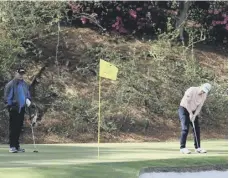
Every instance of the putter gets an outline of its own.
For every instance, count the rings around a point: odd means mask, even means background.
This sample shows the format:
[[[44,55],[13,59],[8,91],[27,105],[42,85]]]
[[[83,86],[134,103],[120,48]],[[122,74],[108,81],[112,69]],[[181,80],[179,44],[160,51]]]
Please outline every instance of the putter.
[[[35,140],[33,127],[33,123],[31,123],[32,136],[33,138],[34,151],[32,152],[37,153],[38,153],[38,150],[36,148]],[[31,116],[30,107],[29,109],[28,107],[29,111],[30,120],[32,120]]]
[[[194,132],[195,137],[197,145],[198,149],[199,147],[199,146],[197,138],[195,126],[194,121],[192,121]]]
[[[37,149],[36,148],[35,141],[33,127],[31,123],[32,134],[33,138],[34,151],[32,152],[37,153],[38,153]]]

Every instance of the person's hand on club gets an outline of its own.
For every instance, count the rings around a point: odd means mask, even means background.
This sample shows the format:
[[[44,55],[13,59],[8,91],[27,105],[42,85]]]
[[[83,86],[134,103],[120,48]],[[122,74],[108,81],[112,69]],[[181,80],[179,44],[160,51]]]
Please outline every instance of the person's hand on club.
[[[31,102],[27,97],[26,102],[27,107],[30,107],[31,103]]]
[[[190,121],[192,119],[193,115],[193,113],[190,113],[189,115]]]
[[[190,118],[191,122],[194,122],[195,120],[195,115],[192,114]]]
[[[190,113],[189,117],[190,119],[190,121],[194,122],[195,118],[193,114],[194,113]]]

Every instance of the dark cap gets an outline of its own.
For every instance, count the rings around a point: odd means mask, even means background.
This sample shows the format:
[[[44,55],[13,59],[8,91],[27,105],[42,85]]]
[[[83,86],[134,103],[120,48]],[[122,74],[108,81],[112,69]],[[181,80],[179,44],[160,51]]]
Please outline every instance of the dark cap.
[[[19,67],[17,70],[18,73],[23,74],[25,73],[25,69],[23,67]]]

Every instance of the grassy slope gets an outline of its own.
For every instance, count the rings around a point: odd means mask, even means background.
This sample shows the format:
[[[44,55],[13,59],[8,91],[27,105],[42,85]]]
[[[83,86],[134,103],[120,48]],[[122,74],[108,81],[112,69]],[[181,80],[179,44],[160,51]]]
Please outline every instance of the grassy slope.
[[[27,152],[22,154],[13,154],[7,153],[7,145],[1,145],[0,150],[0,177],[15,178],[25,178],[29,177],[40,178],[52,177],[59,178],[67,178],[71,177],[82,178],[108,178],[106,177],[115,178],[137,178],[140,170],[145,167],[179,167],[202,166],[223,165],[227,165],[228,159],[227,144],[227,140],[220,140],[216,141],[203,141],[202,146],[208,150],[208,154],[198,154],[184,155],[180,154],[177,148],[177,142],[145,143],[108,144],[100,144],[100,160],[97,159],[97,144],[74,144],[52,145],[38,145],[39,153],[32,153],[33,149],[32,145],[23,145],[27,150]],[[190,140],[187,145],[192,148],[192,143]]]
[[[64,143],[95,142],[97,138],[98,94],[98,63],[100,58],[110,61],[119,68],[118,81],[110,81],[102,78],[102,95],[101,114],[102,118],[101,131],[101,142],[126,142],[155,141],[176,140],[180,135],[180,125],[177,113],[178,106],[185,90],[191,86],[197,86],[204,82],[209,82],[214,85],[213,89],[206,103],[203,108],[203,112],[200,119],[201,131],[201,136],[203,139],[218,138],[224,139],[228,129],[227,108],[228,99],[227,98],[227,68],[228,64],[227,55],[218,54],[211,49],[205,52],[203,47],[196,51],[193,60],[189,51],[183,53],[183,49],[180,46],[172,45],[166,40],[160,39],[159,41],[147,42],[140,41],[135,39],[131,40],[126,40],[121,37],[114,37],[107,35],[101,35],[92,30],[84,28],[62,28],[59,48],[58,59],[60,65],[61,77],[57,75],[57,68],[55,65],[55,60],[57,36],[52,35],[34,42],[42,51],[43,56],[39,59],[36,57],[29,59],[27,75],[31,77],[38,73],[39,69],[44,63],[48,64],[36,86],[36,90],[34,99],[39,107],[44,111],[44,115],[36,132],[39,138],[38,143]],[[0,139],[7,143],[7,113],[0,113],[5,116],[0,116]],[[31,130],[28,126],[25,130],[23,143],[32,143],[31,136]]]
[[[194,60],[189,52],[182,54],[183,48],[170,45],[167,40],[160,39],[160,41],[148,42],[144,42],[136,40],[126,41],[122,38],[116,38],[105,35],[103,36],[89,29],[67,29],[62,30],[61,47],[58,61],[69,66],[67,67],[61,66],[62,73],[61,77],[56,76],[57,70],[53,63],[56,46],[56,37],[50,37],[42,41],[37,42],[44,53],[44,59],[50,58],[51,64],[44,73],[41,79],[41,83],[37,88],[37,95],[42,105],[49,108],[38,130],[41,130],[39,143],[87,142],[96,142],[97,128],[98,102],[98,77],[91,71],[98,72],[98,60],[101,58],[109,61],[116,65],[119,69],[118,80],[114,81],[102,80],[102,102],[101,115],[102,117],[101,142],[122,142],[166,140],[173,140],[179,137],[180,133],[179,129],[180,125],[177,114],[177,108],[185,90],[191,86],[197,86],[204,82],[208,82],[213,83],[214,87],[203,109],[203,113],[200,119],[202,138],[224,138],[227,133],[227,63],[226,56],[210,51],[195,50]],[[59,97],[50,99],[49,103],[45,103],[42,98],[47,92],[58,92]],[[59,126],[64,124],[64,128]]]

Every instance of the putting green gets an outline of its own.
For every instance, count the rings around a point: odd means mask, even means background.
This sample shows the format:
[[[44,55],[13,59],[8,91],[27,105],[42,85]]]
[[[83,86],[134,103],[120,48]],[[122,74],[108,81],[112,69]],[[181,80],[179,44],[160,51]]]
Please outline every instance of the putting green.
[[[202,146],[209,152],[206,154],[197,154],[193,152],[193,154],[187,155],[180,154],[178,149],[179,143],[175,142],[138,143],[100,144],[100,160],[97,156],[97,144],[67,144],[37,145],[38,153],[33,153],[33,145],[22,145],[22,147],[26,149],[26,153],[8,153],[8,145],[0,145],[0,177],[15,178],[27,178],[31,177],[36,178],[49,178],[53,177],[70,178],[94,178],[98,177],[101,178],[106,177],[113,178],[137,178],[141,168],[150,166],[157,167],[174,167],[178,166],[185,167],[189,166],[223,164],[227,164],[228,159],[228,147],[227,140],[218,140],[216,141],[206,141],[202,142]],[[193,146],[192,141],[189,141],[187,146],[193,151]]]

